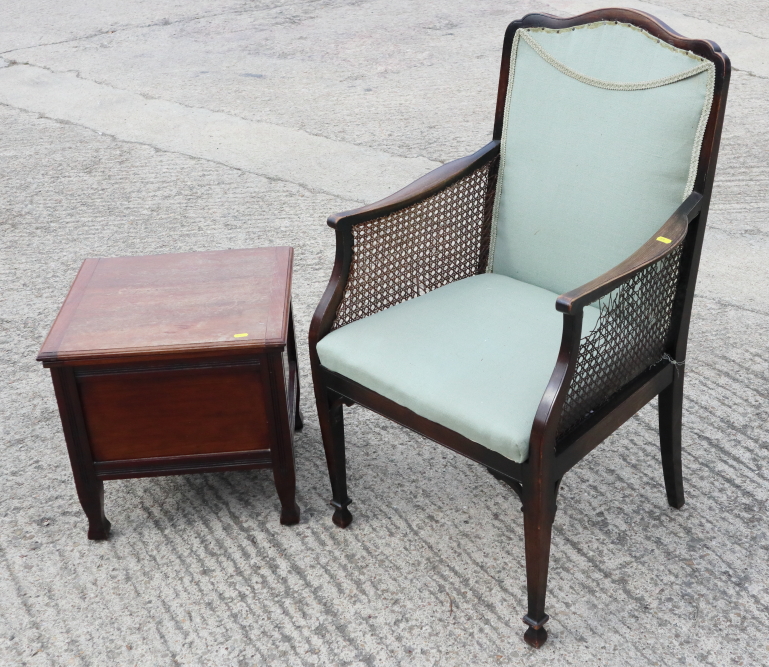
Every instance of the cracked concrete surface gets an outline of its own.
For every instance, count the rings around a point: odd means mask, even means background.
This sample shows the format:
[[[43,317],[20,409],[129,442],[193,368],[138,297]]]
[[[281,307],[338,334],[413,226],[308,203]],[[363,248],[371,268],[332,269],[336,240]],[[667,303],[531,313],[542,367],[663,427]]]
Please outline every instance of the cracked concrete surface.
[[[176,153],[198,157],[270,178],[289,181],[314,191],[330,193],[360,202],[379,199],[441,164],[422,158],[402,158],[374,149],[328,139],[271,123],[247,121],[235,116],[139,95],[89,81],[71,73],[55,74],[44,68],[16,64],[0,70],[0,102],[17,109],[35,111],[48,118],[68,121],[121,140],[144,144]]]
[[[490,138],[502,37],[506,23],[532,10],[567,15],[597,6],[577,0],[416,3],[374,0],[60,2],[7,0],[0,10],[0,157],[0,448],[0,665],[759,665],[769,663],[769,538],[767,534],[769,422],[767,402],[769,307],[769,23],[764,2],[747,0],[632,2],[683,33],[718,41],[735,66],[692,323],[684,423],[685,509],[667,508],[656,447],[656,405],[649,405],[565,478],[556,519],[549,593],[550,642],[536,653],[520,641],[525,600],[522,525],[517,501],[508,488],[468,461],[356,407],[347,411],[353,525],[345,532],[331,526],[328,484],[304,351],[299,350],[307,425],[295,443],[302,522],[291,529],[279,526],[276,496],[269,471],[106,482],[106,510],[115,530],[109,543],[89,543],[74,489],[50,381],[34,357],[83,258],[285,244],[296,247],[294,302],[300,342],[329,275],[335,247],[325,217],[398,188],[433,166],[476,150]]]

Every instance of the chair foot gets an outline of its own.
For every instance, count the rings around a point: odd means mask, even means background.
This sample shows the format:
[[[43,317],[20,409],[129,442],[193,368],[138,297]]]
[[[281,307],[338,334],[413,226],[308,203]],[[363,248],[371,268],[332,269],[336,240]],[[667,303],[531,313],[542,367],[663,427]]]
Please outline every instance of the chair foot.
[[[535,648],[540,648],[547,640],[548,634],[546,630],[543,626],[549,620],[549,616],[546,613],[543,618],[538,621],[532,620],[528,615],[523,617],[523,622],[529,626],[524,635],[524,641],[531,646]]]
[[[335,500],[330,503],[335,509],[332,520],[335,525],[341,528],[346,528],[352,523],[353,518],[347,507],[352,501],[348,499],[343,503],[337,503]]]
[[[297,504],[295,502],[293,508],[289,507],[282,507],[281,510],[280,521],[281,525],[294,525],[300,522],[300,510]]]
[[[111,523],[106,518],[102,518],[100,521],[94,522],[89,522],[89,527],[87,536],[89,540],[104,540],[108,539],[111,527]]]
[[[545,644],[548,635],[547,631],[543,626],[537,629],[530,627],[525,631],[523,638],[526,643],[534,648],[539,648]]]

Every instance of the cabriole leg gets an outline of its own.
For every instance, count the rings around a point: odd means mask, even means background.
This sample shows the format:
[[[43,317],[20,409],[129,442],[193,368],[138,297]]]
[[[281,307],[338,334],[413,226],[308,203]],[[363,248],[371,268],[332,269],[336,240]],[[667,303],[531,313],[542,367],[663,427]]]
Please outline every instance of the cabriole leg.
[[[552,529],[555,512],[556,484],[523,486],[523,503],[528,601],[528,613],[522,620],[529,626],[524,635],[525,642],[535,648],[541,647],[547,641],[547,632],[543,625],[550,619],[545,612],[545,603]]]
[[[662,467],[668,502],[670,506],[679,509],[685,504],[683,485],[681,447],[683,390],[684,380],[683,370],[677,367],[672,383],[659,394],[659,426]]]
[[[82,507],[88,519],[89,525],[87,537],[91,540],[106,540],[109,536],[111,525],[104,514],[104,489],[102,480],[94,480],[89,483],[82,479],[78,480],[77,474],[75,478],[78,496]]]
[[[321,387],[316,392],[317,406],[324,448],[326,457],[333,497],[331,504],[335,509],[332,519],[334,524],[345,529],[352,521],[352,516],[347,507],[352,502],[347,495],[347,489],[342,397]]]

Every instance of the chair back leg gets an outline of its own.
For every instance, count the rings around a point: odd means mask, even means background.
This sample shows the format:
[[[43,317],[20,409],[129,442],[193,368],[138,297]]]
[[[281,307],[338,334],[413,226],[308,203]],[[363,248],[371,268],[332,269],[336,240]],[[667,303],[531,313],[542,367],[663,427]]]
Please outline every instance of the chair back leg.
[[[332,519],[333,523],[342,528],[346,528],[352,521],[353,517],[347,508],[352,503],[347,493],[346,465],[343,414],[343,397],[329,390],[316,380],[315,385],[316,401],[319,420],[332,491],[332,499],[331,504],[335,509]]]
[[[682,473],[681,444],[684,373],[683,368],[677,368],[672,383],[659,394],[659,429],[662,465],[667,498],[670,506],[679,509],[685,504]]]

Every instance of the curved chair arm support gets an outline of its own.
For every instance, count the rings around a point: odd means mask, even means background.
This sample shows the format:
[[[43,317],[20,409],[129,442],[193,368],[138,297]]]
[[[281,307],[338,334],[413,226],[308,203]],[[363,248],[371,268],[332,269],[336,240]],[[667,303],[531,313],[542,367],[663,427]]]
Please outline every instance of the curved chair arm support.
[[[490,142],[485,146],[471,155],[451,161],[435,169],[393,194],[377,202],[355,209],[331,215],[328,219],[328,225],[334,228],[354,225],[387,215],[422,201],[461,179],[492,160],[499,152],[500,142],[495,140]]]
[[[609,293],[647,267],[674,251],[686,236],[688,225],[700,211],[703,197],[694,191],[678,208],[659,230],[636,252],[618,265],[592,281],[558,297],[555,309],[565,313],[573,313],[594,302]]]
[[[532,468],[532,473],[544,479],[546,473],[551,472],[553,466],[547,461],[556,457],[555,443],[557,430],[564,402],[573,377],[579,352],[583,316],[582,309],[577,309],[576,314],[564,313],[561,345],[555,367],[547,387],[538,407],[531,432],[528,463]]]
[[[331,276],[324,292],[312,318],[309,330],[309,344],[311,360],[314,367],[320,363],[317,359],[316,346],[319,341],[329,333],[332,327],[337,308],[344,294],[352,258],[352,235],[337,228],[336,233],[336,254]]]
[[[575,375],[586,374],[606,365],[606,356],[615,355],[618,361],[633,357],[628,367],[638,366],[638,374],[647,369],[650,361],[655,364],[662,359],[667,341],[680,261],[681,246],[686,238],[689,224],[699,214],[703,197],[694,191],[653,237],[631,256],[603,275],[581,287],[558,297],[555,308],[564,313],[562,340],[558,358],[548,386],[542,398],[534,421],[530,442],[530,462],[541,461],[549,455],[555,456],[555,441],[604,401],[611,394],[633,380],[636,376],[614,378],[602,387],[600,381],[589,383],[587,388],[576,386]],[[648,323],[633,319],[639,314],[628,306],[624,306],[620,317],[611,318],[611,305],[602,308],[601,322],[608,323],[605,331],[582,338],[582,322],[583,308],[613,292],[621,299],[622,289],[641,290],[655,300],[645,305],[646,310],[663,311],[654,321],[656,328],[649,327],[648,340],[643,340],[642,349],[631,348],[623,349],[622,325],[646,330]],[[656,264],[659,271],[668,271],[660,277],[668,279],[660,287],[659,294],[649,286],[657,282],[657,276],[647,276],[648,271],[654,271]],[[593,363],[595,354],[602,357],[597,365]],[[640,337],[630,336],[633,341]]]

